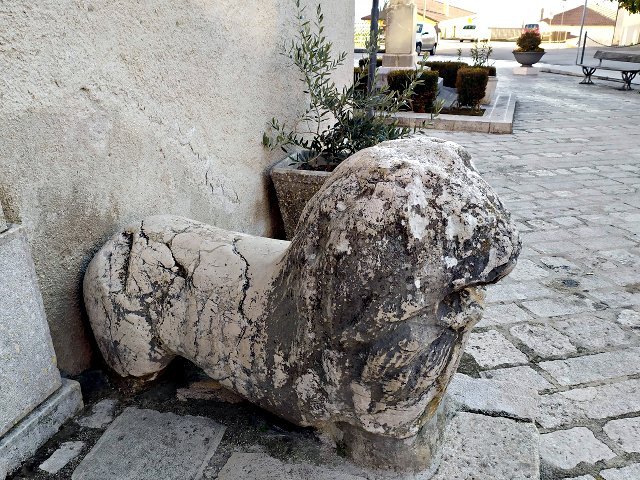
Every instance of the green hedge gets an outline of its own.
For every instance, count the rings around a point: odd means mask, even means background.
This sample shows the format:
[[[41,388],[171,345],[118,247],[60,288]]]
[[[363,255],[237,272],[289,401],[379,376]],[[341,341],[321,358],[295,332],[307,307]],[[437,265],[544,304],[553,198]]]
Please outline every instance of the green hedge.
[[[438,93],[438,85],[439,75],[437,71],[423,71],[418,79],[422,81],[422,83],[416,86],[413,101],[413,110],[417,112],[430,112],[437,97]]]
[[[492,66],[489,66],[485,67],[479,67],[485,69],[486,69],[487,72],[489,77],[496,77],[497,74],[496,67]]]
[[[412,99],[412,107],[415,112],[430,112],[438,93],[438,72],[434,71],[423,71],[418,79],[421,83],[416,85]],[[389,89],[397,93],[404,91],[410,84],[416,76],[416,70],[397,70],[389,72],[387,79]]]
[[[457,74],[459,69],[465,67],[469,67],[468,63],[448,61],[446,62],[436,61],[429,61],[425,62],[421,62],[422,65],[430,67],[432,71],[437,71],[440,77],[443,78],[443,85],[447,87],[454,88],[456,87]]]
[[[488,71],[484,68],[462,68],[458,70],[457,77],[456,86],[458,94],[458,101],[461,106],[466,106],[474,108],[479,108],[480,102],[485,95],[488,81]]]
[[[404,91],[409,85],[415,77],[415,70],[393,70],[395,71],[390,71],[387,77],[387,82],[390,90],[398,93]]]

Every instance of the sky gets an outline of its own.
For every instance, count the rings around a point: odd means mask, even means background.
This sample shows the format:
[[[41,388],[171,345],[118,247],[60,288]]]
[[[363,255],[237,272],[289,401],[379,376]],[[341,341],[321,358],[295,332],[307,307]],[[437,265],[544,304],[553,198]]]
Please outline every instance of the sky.
[[[552,15],[571,8],[584,4],[584,0],[450,0],[450,4],[476,12],[490,23],[496,26],[502,23],[511,21],[515,18],[521,18],[525,23],[534,22],[540,19],[541,9],[545,9],[545,16]],[[358,19],[371,12],[371,0],[355,0],[356,8],[356,18]],[[615,3],[604,0],[589,0],[588,5],[600,3],[601,4],[615,7]],[[417,0],[419,6],[421,0]],[[380,0],[381,5],[384,0]]]

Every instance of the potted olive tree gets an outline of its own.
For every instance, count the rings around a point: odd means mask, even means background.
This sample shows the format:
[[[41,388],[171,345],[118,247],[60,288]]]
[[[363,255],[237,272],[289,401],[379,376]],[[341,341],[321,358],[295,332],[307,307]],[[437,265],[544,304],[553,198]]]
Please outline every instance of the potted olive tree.
[[[344,64],[347,55],[344,51],[334,58],[332,54],[332,43],[325,37],[321,7],[317,7],[313,21],[305,20],[305,8],[296,0],[297,16],[300,25],[295,39],[283,47],[282,52],[299,72],[303,90],[307,93],[308,105],[294,123],[286,124],[273,118],[263,136],[263,146],[272,149],[281,148],[288,156],[271,168],[271,175],[275,188],[287,238],[292,238],[299,218],[307,202],[319,189],[335,167],[355,152],[387,140],[403,138],[412,133],[413,129],[399,126],[394,116],[402,107],[408,105],[416,87],[421,81],[417,74],[401,93],[390,91],[387,85],[377,89],[365,87],[376,84],[376,73],[372,82],[367,82],[368,61],[354,77],[354,84],[339,88],[332,79],[333,73]],[[377,39],[373,38],[368,48],[376,50]]]
[[[524,67],[530,67],[541,60],[545,53],[544,49],[539,47],[542,41],[539,33],[530,30],[521,34],[517,41],[518,48],[512,52],[517,62],[521,64]]]

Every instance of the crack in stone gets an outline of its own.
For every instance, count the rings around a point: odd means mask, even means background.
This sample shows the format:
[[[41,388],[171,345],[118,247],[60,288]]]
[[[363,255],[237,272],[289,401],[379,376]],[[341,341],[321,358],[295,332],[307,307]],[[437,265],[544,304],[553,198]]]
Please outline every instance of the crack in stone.
[[[241,238],[235,237],[232,242],[232,247],[233,251],[244,263],[244,269],[242,275],[244,279],[244,283],[242,289],[242,297],[240,300],[238,307],[238,311],[244,320],[248,323],[248,318],[245,312],[244,307],[247,297],[247,293],[250,287],[250,278],[248,273],[250,265],[247,259],[238,251],[237,244],[240,239]],[[237,344],[238,346],[245,335],[247,327],[247,323],[244,323],[241,333],[238,338]]]

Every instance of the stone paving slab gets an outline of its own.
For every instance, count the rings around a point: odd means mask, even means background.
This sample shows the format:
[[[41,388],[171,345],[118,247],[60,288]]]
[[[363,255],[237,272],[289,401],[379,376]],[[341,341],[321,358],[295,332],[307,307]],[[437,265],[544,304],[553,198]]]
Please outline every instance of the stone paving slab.
[[[636,463],[622,468],[608,469],[600,471],[600,475],[606,480],[635,480],[640,478],[640,463]]]
[[[530,323],[511,327],[510,334],[521,342],[538,356],[544,358],[564,356],[577,353],[577,349],[569,340],[569,338],[556,330],[551,325]]]
[[[484,371],[480,373],[482,377],[509,383],[515,388],[534,389],[540,392],[546,390],[553,388],[553,385],[537,372],[528,366],[514,367]]]
[[[604,431],[609,438],[619,446],[619,448],[628,453],[640,453],[640,417],[634,417],[632,418],[628,418],[609,421],[603,428]]]
[[[526,480],[539,478],[539,436],[534,424],[518,422],[507,418],[491,417],[469,413],[459,413],[446,431],[441,466],[432,480],[456,480],[479,479],[506,480]]]
[[[553,361],[539,363],[540,367],[547,371],[562,385],[568,386],[640,374],[640,348],[632,348],[610,352]]]
[[[593,387],[579,388],[541,396],[540,401],[540,412],[539,423],[545,428],[553,428],[573,424],[583,424],[587,421],[611,418],[629,414],[640,413],[640,380],[629,380]]]
[[[501,334],[495,330],[491,330],[486,332],[471,334],[465,351],[470,354],[481,367],[488,368],[509,365],[525,364],[529,361],[526,356],[521,352]]]
[[[161,413],[153,410],[132,408],[130,407],[117,417],[72,474],[72,480],[189,480],[199,478],[220,442],[225,430],[223,426],[207,418],[192,416],[180,416],[173,413]]]
[[[326,480],[366,480],[366,478],[345,473],[330,468],[322,467],[307,463],[299,463],[291,464],[285,463],[264,453],[233,453],[229,460],[218,474],[218,480],[293,480],[305,479]]]
[[[477,379],[461,374],[456,374],[448,387],[448,393],[452,401],[457,405],[457,410],[479,413],[492,416],[498,416],[528,421],[535,421],[539,414],[539,401],[537,391],[531,388],[516,384],[488,379]]]
[[[85,444],[84,442],[80,441],[64,442],[52,455],[39,466],[39,469],[48,473],[53,474],[57,473],[59,471],[80,454]]]
[[[601,441],[597,440],[593,433],[589,429],[582,427],[577,427],[569,430],[560,430],[546,434],[541,435],[540,440],[540,453],[542,463],[546,464],[556,469],[565,470],[571,470],[583,462],[593,465],[599,461],[615,458],[615,453]]]

